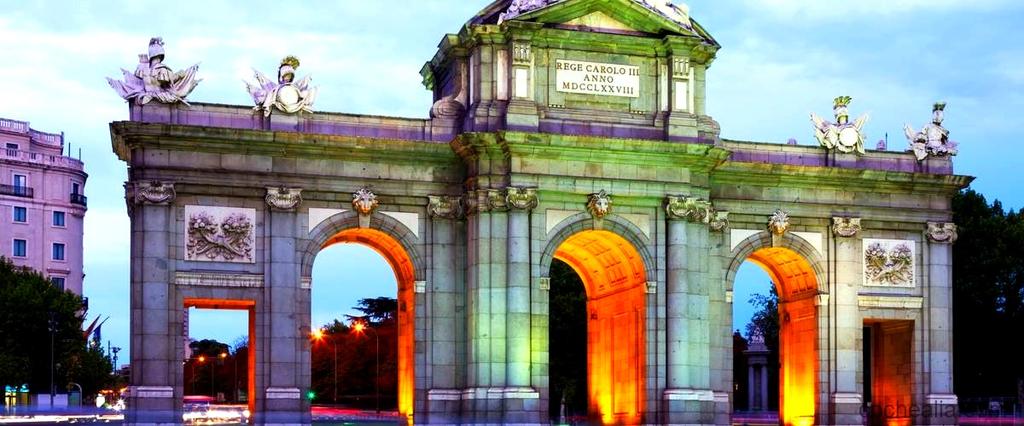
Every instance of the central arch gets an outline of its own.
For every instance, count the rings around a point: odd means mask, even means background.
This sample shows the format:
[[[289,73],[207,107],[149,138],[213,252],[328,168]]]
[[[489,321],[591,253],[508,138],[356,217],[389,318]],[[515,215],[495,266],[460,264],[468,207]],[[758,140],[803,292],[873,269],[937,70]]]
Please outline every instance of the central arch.
[[[587,365],[589,408],[591,417],[605,424],[636,424],[642,421],[645,381],[644,377],[645,341],[644,333],[646,273],[642,256],[629,241],[613,232],[602,230],[584,230],[571,235],[558,245],[552,256],[566,263],[578,274],[584,284],[587,300]]]
[[[737,246],[729,274],[730,289],[739,265],[747,260],[765,270],[776,288],[779,299],[779,415],[780,423],[786,425],[810,425],[815,424],[817,414],[819,355],[817,297],[819,293],[819,271],[813,249],[799,237],[787,236],[775,241],[765,233],[751,237]]]
[[[346,243],[359,244],[370,248],[381,255],[391,267],[396,277],[398,306],[397,349],[397,406],[399,414],[409,420],[413,419],[415,384],[415,311],[416,303],[415,292],[417,277],[423,276],[422,260],[415,249],[415,237],[411,230],[393,219],[375,214],[367,227],[359,227],[359,217],[350,211],[332,216],[318,225],[310,232],[311,236],[303,261],[303,277],[311,277],[313,261],[319,252],[333,245]]]

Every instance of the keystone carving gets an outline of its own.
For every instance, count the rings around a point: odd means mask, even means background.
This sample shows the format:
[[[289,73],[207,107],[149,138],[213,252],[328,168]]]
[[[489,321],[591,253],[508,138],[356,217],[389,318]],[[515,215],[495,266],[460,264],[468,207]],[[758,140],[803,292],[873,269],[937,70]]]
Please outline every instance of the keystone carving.
[[[300,188],[271,187],[267,187],[267,193],[265,199],[266,202],[270,207],[281,210],[293,210],[300,204],[302,200]]]
[[[834,234],[841,237],[850,238],[855,236],[862,230],[861,223],[861,218],[843,217],[833,217],[833,222],[832,229]]]
[[[537,207],[538,203],[537,191],[536,188],[514,187],[507,188],[506,202],[509,207],[522,210],[531,210]]]
[[[601,190],[600,192],[588,195],[587,209],[595,219],[601,219],[608,215],[611,211],[613,201],[611,195],[604,190]]]
[[[775,236],[782,236],[789,230],[790,223],[788,214],[780,209],[777,209],[769,218],[768,227],[769,231]]]
[[[428,197],[428,212],[432,217],[453,220],[458,220],[464,217],[465,210],[463,206],[462,197],[460,196],[436,195],[432,195]]]
[[[927,236],[930,241],[936,243],[943,243],[952,244],[958,239],[958,227],[953,223],[944,223],[928,222],[927,227]]]
[[[709,223],[714,211],[710,202],[696,197],[680,196],[668,196],[666,207],[666,212],[670,219],[681,219],[696,223]]]
[[[135,203],[140,204],[157,204],[162,205],[172,203],[176,197],[176,194],[173,183],[166,183],[155,181],[150,182],[140,182],[135,184],[134,199]]]
[[[352,207],[362,216],[367,216],[373,213],[379,205],[377,197],[373,192],[366,188],[362,188],[355,192],[353,195]]]

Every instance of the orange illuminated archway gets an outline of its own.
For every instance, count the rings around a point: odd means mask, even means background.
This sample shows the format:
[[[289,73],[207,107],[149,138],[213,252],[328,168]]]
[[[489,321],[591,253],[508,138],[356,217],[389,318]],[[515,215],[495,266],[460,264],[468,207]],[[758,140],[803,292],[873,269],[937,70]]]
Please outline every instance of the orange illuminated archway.
[[[554,257],[570,265],[583,281],[587,297],[588,327],[588,391],[591,416],[605,424],[637,424],[642,423],[644,382],[644,351],[645,288],[646,280],[643,260],[633,245],[623,237],[608,231],[592,230],[577,233],[571,236],[556,249]]]
[[[398,376],[398,410],[401,415],[411,419],[413,414],[414,372],[414,346],[415,270],[410,255],[398,240],[388,234],[371,228],[354,228],[341,231],[322,244],[321,250],[335,244],[344,243],[353,243],[365,245],[382,255],[393,269],[398,285],[398,331]]]
[[[765,270],[777,287],[779,298],[779,308],[780,388],[780,420],[785,425],[814,425],[816,410],[818,357],[817,352],[818,328],[816,298],[818,285],[816,275],[812,266],[803,256],[788,248],[775,247],[760,249],[751,254],[748,259]]]

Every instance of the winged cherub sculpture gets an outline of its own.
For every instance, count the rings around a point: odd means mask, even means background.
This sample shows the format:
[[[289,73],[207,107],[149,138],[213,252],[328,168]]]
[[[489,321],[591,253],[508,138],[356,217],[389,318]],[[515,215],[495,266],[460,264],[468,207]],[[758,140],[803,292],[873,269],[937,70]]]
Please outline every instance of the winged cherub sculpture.
[[[848,96],[840,96],[835,99],[834,108],[836,123],[829,122],[811,112],[811,120],[815,128],[815,136],[823,147],[829,150],[837,150],[844,153],[854,152],[863,155],[865,151],[864,144],[865,136],[862,130],[869,118],[867,114],[863,115],[851,124],[849,120],[848,106],[853,99]]]
[[[277,81],[272,80],[259,71],[254,69],[256,84],[246,82],[247,89],[253,98],[255,105],[254,110],[262,110],[265,116],[269,116],[274,108],[280,111],[291,114],[301,112],[312,112],[312,106],[317,94],[318,87],[311,87],[311,76],[307,76],[297,82],[295,80],[295,72],[300,64],[299,59],[294,56],[286,56],[280,63]]]
[[[139,54],[139,63],[134,73],[122,69],[124,80],[118,80],[107,78],[109,85],[125,100],[133,101],[140,105],[144,105],[155,99],[160,102],[169,104],[179,102],[189,105],[185,99],[195,88],[202,79],[197,79],[198,64],[183,70],[175,72],[163,62],[165,54],[163,41],[161,37],[155,37],[150,40],[147,54]]]

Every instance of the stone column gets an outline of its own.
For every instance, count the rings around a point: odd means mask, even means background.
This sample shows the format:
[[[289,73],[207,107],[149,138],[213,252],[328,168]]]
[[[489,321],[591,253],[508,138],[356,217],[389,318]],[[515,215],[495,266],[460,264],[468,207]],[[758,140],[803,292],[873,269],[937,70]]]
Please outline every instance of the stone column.
[[[176,195],[173,183],[133,183],[126,184],[126,195],[132,227],[131,250],[131,363],[132,367],[126,424],[172,424],[180,422],[182,407],[180,399],[183,395],[181,385],[180,364],[183,354],[175,354],[180,331],[167,329],[171,321],[172,310],[180,311],[182,307],[173,305],[175,300],[170,283],[173,263],[170,248],[174,243],[174,203]]]
[[[921,419],[928,424],[958,424],[957,397],[953,392],[952,359],[952,343],[953,339],[952,320],[952,245],[957,240],[957,226],[952,223],[935,223],[929,222],[926,227],[928,261],[927,304],[926,321],[929,345],[925,358],[928,362],[929,376],[921,381],[928,385],[925,403],[930,407],[932,416]]]
[[[689,382],[689,372],[687,368],[686,309],[688,301],[686,260],[687,254],[687,225],[684,218],[670,215],[667,230],[666,276],[667,274],[666,293],[667,325],[666,329],[667,339],[667,389],[679,389],[685,387]]]
[[[832,221],[831,236],[835,266],[835,283],[831,302],[834,304],[835,314],[832,320],[836,335],[834,346],[835,350],[833,361],[835,378],[830,397],[832,406],[833,421],[839,424],[848,424],[859,422],[861,417],[862,395],[858,387],[857,372],[862,368],[860,363],[863,322],[860,313],[858,301],[858,289],[863,281],[862,270],[863,256],[860,237],[861,219],[848,217],[834,217]],[[832,351],[831,347],[820,347],[818,351]]]
[[[456,289],[455,224],[464,217],[462,199],[458,196],[429,196],[428,212],[431,218],[431,271],[428,283],[430,288],[428,294],[432,325],[428,331],[430,335],[428,352],[431,360],[431,372],[426,404],[427,408],[426,418],[429,423],[456,423],[459,412],[459,396],[461,392],[457,390],[457,362]]]
[[[467,343],[468,348],[466,379],[467,388],[462,395],[462,409],[465,422],[484,422],[483,414],[486,410],[486,391],[490,383],[490,369],[491,355],[489,346],[490,326],[489,316],[491,311],[489,298],[491,285],[490,276],[491,255],[490,250],[490,207],[486,190],[471,191],[466,195],[467,215]]]
[[[257,330],[257,339],[264,344],[263,354],[266,359],[261,363],[266,366],[266,389],[256,389],[257,393],[265,391],[263,411],[259,422],[282,424],[307,423],[311,422],[309,400],[302,397],[305,389],[309,388],[310,376],[301,372],[308,371],[311,352],[308,336],[310,324],[299,321],[309,314],[301,311],[307,308],[299,302],[301,294],[310,290],[301,288],[300,277],[300,260],[296,249],[297,245],[298,221],[294,205],[281,205],[267,196],[268,206],[262,239],[265,250],[262,261],[265,266],[265,301],[262,312],[257,310],[256,315],[262,317],[263,330]]]
[[[756,402],[755,394],[756,396],[755,387],[756,382],[755,379],[755,369],[753,365],[748,365],[748,411],[755,411],[755,400]]]
[[[538,204],[536,188],[526,188],[508,187],[506,198],[508,207],[507,278],[506,348],[507,352],[506,406],[505,421],[512,423],[540,422],[536,405],[539,396],[531,386],[530,368],[531,356],[531,324],[530,269],[531,265],[530,252],[530,213]]]
[[[490,399],[498,397],[494,392],[502,392],[506,385],[508,363],[507,352],[507,328],[506,320],[507,316],[508,246],[508,207],[505,190],[490,189],[487,194],[491,209],[490,216],[490,261],[489,265],[490,281],[490,290],[487,297],[490,307],[490,312],[487,319],[490,323],[489,345],[490,365]]]
[[[714,404],[714,393],[710,387],[710,328],[708,324],[709,300],[706,283],[708,255],[708,223],[712,213],[710,203],[694,197],[669,196],[666,205],[667,219],[667,299],[667,388],[664,395],[667,408],[663,423],[674,424],[710,424],[715,422]]]

